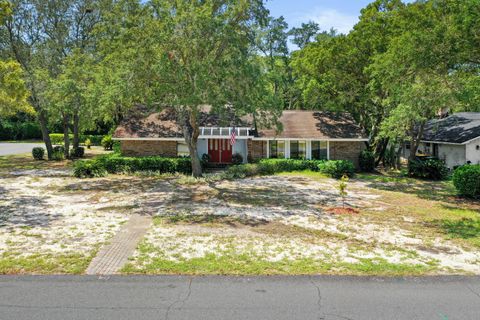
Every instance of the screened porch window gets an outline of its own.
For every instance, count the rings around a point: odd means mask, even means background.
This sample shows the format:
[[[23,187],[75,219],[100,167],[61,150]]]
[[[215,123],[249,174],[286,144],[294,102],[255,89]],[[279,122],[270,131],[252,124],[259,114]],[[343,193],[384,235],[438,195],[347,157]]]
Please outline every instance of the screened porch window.
[[[290,144],[290,158],[295,159],[306,159],[306,141],[291,141]]]
[[[285,158],[285,141],[281,140],[271,140],[270,142],[269,140],[270,152],[270,158]]]
[[[317,160],[328,160],[328,146],[326,141],[313,141],[311,142],[312,152],[312,159]]]

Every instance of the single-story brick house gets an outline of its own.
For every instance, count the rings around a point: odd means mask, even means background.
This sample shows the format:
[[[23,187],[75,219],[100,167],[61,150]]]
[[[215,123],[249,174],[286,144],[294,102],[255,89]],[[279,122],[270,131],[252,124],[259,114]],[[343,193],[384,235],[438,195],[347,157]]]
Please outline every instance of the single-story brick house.
[[[240,154],[245,162],[251,161],[263,158],[285,158],[351,160],[357,166],[359,153],[366,147],[365,143],[368,139],[362,129],[349,114],[318,111],[307,111],[293,110],[284,112],[278,120],[283,130],[255,128],[251,117],[244,117],[225,122],[217,116],[205,111],[201,112],[200,119],[200,134],[197,147],[199,158],[206,154],[210,156],[211,162],[225,164],[231,163],[233,154]],[[183,136],[182,130],[172,109],[165,109],[161,112],[150,114],[146,116],[138,116],[129,117],[119,125],[114,134],[112,139],[120,141],[122,154],[130,156],[148,156],[157,155],[171,157],[188,156],[189,152]],[[230,140],[232,130],[236,130],[236,142],[232,147]]]
[[[457,166],[463,165],[468,163],[473,164],[480,164],[480,112],[463,112],[461,113],[456,113],[442,119],[436,119],[429,121],[425,127],[422,139],[418,149],[417,154],[434,156],[445,161],[446,166],[451,169]],[[408,159],[410,152],[410,142],[405,142],[402,152],[402,157]]]

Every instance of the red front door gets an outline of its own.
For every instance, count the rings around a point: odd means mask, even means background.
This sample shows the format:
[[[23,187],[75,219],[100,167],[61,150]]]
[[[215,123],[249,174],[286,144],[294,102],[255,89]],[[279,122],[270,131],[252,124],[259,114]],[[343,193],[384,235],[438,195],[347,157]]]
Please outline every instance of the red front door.
[[[208,153],[210,157],[210,162],[215,163],[232,163],[232,147],[229,139],[208,139]]]

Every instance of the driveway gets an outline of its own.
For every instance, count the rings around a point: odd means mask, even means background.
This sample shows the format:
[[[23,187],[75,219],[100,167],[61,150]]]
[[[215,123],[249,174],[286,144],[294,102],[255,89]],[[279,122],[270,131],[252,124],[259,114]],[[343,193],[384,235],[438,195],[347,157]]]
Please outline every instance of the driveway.
[[[444,278],[440,277],[426,278],[376,278],[332,277],[187,277],[168,276],[148,277],[129,276],[125,277],[65,277],[61,276],[43,277],[0,277],[0,319],[35,319],[39,320],[98,319],[112,320],[131,319],[208,319],[213,320],[262,319],[266,320],[317,319],[331,320],[346,319],[364,320],[379,319],[477,319],[480,312],[480,279],[475,277],[469,278]]]
[[[0,156],[12,155],[30,153],[34,147],[44,147],[44,143],[0,143]]]

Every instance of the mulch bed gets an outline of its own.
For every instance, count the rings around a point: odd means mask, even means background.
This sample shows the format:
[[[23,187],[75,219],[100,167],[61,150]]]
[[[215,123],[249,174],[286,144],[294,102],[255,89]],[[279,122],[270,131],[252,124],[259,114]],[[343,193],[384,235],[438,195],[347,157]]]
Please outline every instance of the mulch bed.
[[[330,208],[326,209],[326,212],[332,214],[336,215],[353,214],[358,214],[359,212],[359,210],[354,208],[346,207],[333,207],[335,208]]]

